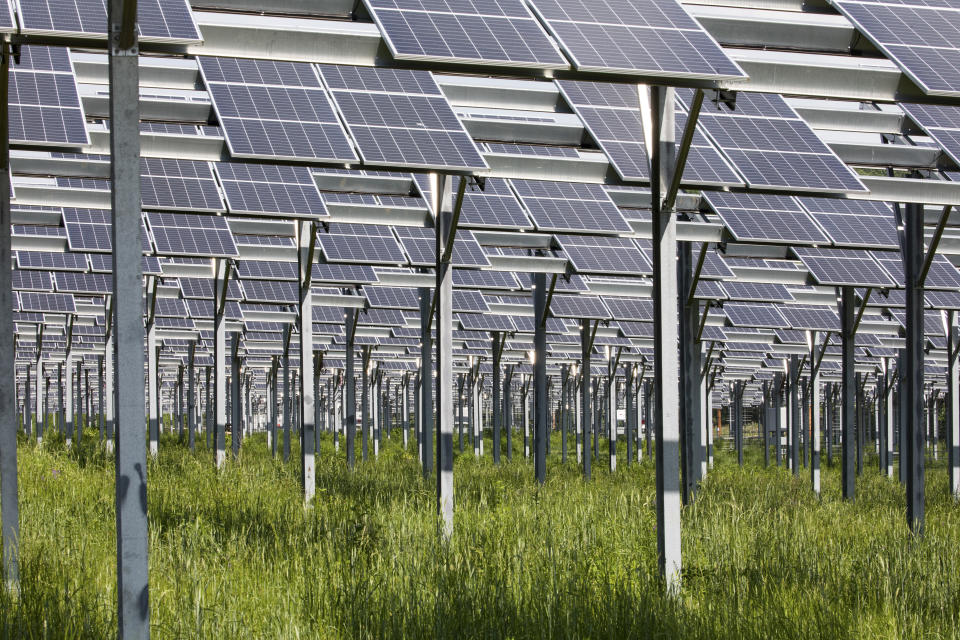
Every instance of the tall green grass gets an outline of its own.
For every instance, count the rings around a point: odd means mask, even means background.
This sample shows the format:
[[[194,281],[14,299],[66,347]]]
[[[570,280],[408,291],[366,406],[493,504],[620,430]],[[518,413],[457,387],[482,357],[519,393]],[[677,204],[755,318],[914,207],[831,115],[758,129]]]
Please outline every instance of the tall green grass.
[[[216,473],[208,450],[192,455],[174,439],[163,439],[158,460],[149,462],[150,571],[151,624],[156,638],[730,638],[960,638],[960,509],[948,498],[944,468],[929,471],[926,536],[914,539],[904,524],[902,487],[868,468],[858,480],[856,502],[840,501],[838,470],[824,470],[824,496],[819,500],[810,493],[806,472],[796,479],[783,469],[762,469],[758,451],[749,451],[747,468],[741,470],[729,452],[722,451],[696,502],[683,513],[684,588],[674,597],[666,597],[657,576],[653,460],[608,474],[598,462],[592,483],[583,483],[575,464],[560,465],[559,442],[554,444],[545,486],[536,485],[531,464],[519,457],[498,467],[467,452],[455,460],[456,521],[454,538],[445,546],[437,544],[433,479],[422,479],[413,447],[405,452],[394,437],[379,456],[350,470],[327,438],[317,463],[317,496],[312,510],[302,508],[296,461],[286,465],[269,457],[262,435],[244,440],[241,460]],[[41,449],[20,442],[22,587],[19,599],[0,592],[0,638],[109,638],[115,634],[115,543],[112,462],[99,450],[93,430],[69,453],[53,435]]]

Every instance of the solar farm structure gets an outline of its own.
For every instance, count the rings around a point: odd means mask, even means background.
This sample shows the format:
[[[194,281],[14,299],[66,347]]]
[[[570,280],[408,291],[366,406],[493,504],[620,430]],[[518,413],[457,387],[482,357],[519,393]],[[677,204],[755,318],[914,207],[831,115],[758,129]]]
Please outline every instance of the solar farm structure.
[[[277,0],[268,6],[243,0],[0,0],[3,47],[0,191],[0,487],[4,576],[17,589],[20,534],[16,448],[39,447],[55,433],[69,447],[95,436],[115,461],[118,624],[123,639],[149,636],[147,459],[158,455],[164,427],[218,470],[232,465],[262,432],[271,454],[298,468],[305,508],[322,499],[314,473],[321,442],[331,442],[348,464],[378,456],[387,438],[417,452],[424,476],[434,475],[439,545],[456,533],[456,457],[529,458],[536,481],[546,483],[555,463],[590,473],[641,463],[655,466],[657,557],[665,591],[682,590],[681,515],[713,468],[715,440],[722,437],[743,466],[745,440],[760,442],[766,463],[785,466],[820,494],[822,456],[840,464],[842,497],[853,502],[866,459],[905,488],[906,525],[919,537],[924,533],[928,456],[945,457],[949,492],[960,499],[960,334],[960,222],[952,208],[960,203],[960,0]]]

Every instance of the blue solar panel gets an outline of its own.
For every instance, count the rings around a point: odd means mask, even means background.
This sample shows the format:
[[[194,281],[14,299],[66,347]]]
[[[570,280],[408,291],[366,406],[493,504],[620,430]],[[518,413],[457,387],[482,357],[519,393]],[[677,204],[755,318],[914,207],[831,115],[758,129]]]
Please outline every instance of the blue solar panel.
[[[769,305],[741,303],[726,303],[723,307],[724,312],[733,326],[737,327],[790,328],[789,323],[776,307]]]
[[[20,65],[11,65],[9,76],[9,132],[11,143],[18,144],[61,145],[87,145],[90,141],[86,129],[84,113],[80,102],[75,78],[67,49],[60,48],[25,46]]]
[[[820,249],[800,247],[794,250],[798,257],[812,274],[819,284],[841,286],[845,285],[887,287],[895,284],[889,275],[873,257],[869,251],[846,249]]]
[[[486,184],[483,191],[468,186],[465,191],[459,223],[460,227],[473,228],[516,229],[530,230],[533,226],[516,197],[505,180],[497,178],[486,179]]]
[[[606,232],[616,232],[629,233],[632,229],[604,189],[599,185],[528,180],[510,180],[513,186],[538,229],[544,231],[601,233]]]
[[[379,278],[373,268],[368,265],[328,264],[313,264],[312,275],[314,282],[365,284],[378,282]]]
[[[598,296],[558,294],[551,297],[550,311],[551,315],[558,318],[606,319],[611,318],[611,313]]]
[[[344,234],[334,234],[320,233],[317,238],[325,259],[329,262],[340,262],[345,263],[399,265],[406,263],[406,258],[396,239],[391,236],[376,236]]]
[[[698,122],[730,160],[735,168],[745,177],[749,186],[811,192],[838,192],[867,191],[856,176],[819,138],[779,95],[771,94],[759,94],[739,92],[735,111],[720,103],[717,112],[702,110]],[[689,101],[692,95],[688,90],[678,93]]]
[[[891,206],[886,203],[863,200],[848,200],[825,198],[803,197],[799,198],[801,204],[827,233],[835,245],[842,246],[869,247],[897,249],[899,244],[895,220]]]
[[[747,194],[735,194],[724,192],[705,192],[704,197],[733,235],[738,241],[767,242],[798,244],[828,244],[829,239],[803,210],[794,198],[782,196],[770,196]]]
[[[225,209],[219,193],[209,163],[190,160],[163,158],[141,158],[141,193],[142,203],[145,208],[159,208],[173,210],[221,212]]]
[[[252,302],[293,304],[299,301],[299,289],[297,283],[286,281],[245,280],[242,284],[245,300]]]
[[[17,266],[21,269],[38,269],[56,271],[87,271],[87,255],[78,253],[63,253],[36,251],[21,251],[17,251]]]
[[[287,262],[259,260],[242,260],[237,262],[237,272],[240,278],[245,279],[286,280],[298,281],[297,265],[293,262]],[[237,241],[237,235],[233,236]]]
[[[725,54],[713,38],[674,0],[532,0],[533,9],[539,14],[562,48],[580,70],[625,73],[648,76],[721,80],[747,77],[745,73]]]
[[[723,289],[729,298],[733,300],[751,300],[769,302],[795,300],[783,284],[748,282],[733,280],[724,280],[722,284]]]
[[[471,170],[488,168],[479,151],[442,94],[429,72],[375,68],[366,68],[361,72],[330,65],[320,65],[319,69],[348,128],[356,141],[364,162],[383,165],[414,168]],[[386,90],[397,85],[400,92]]]
[[[106,35],[107,23],[107,0],[20,0],[20,18],[24,33],[50,34],[65,37],[89,37],[93,35]],[[201,40],[187,0],[140,0],[137,4],[137,22],[140,38],[145,41],[177,43],[197,43]]]
[[[410,260],[410,264],[417,266],[436,266],[436,230],[417,227],[396,227],[395,232]],[[489,261],[471,231],[461,230],[456,233],[451,256],[451,264],[456,267],[479,267],[490,266]]]
[[[839,316],[833,308],[826,306],[794,305],[789,304],[779,307],[780,311],[789,322],[792,328],[796,329],[830,331],[837,331],[841,330]]]
[[[66,313],[71,314],[76,313],[76,308],[73,294],[56,293],[20,292],[21,310],[27,312],[41,312]]]
[[[492,64],[530,68],[567,68],[568,64],[521,0],[367,0],[366,4],[383,34],[392,55],[397,59],[420,60],[457,63]]]
[[[12,272],[12,288],[15,290],[27,290],[53,292],[53,287],[51,273],[46,271],[32,270],[25,271],[14,269]]]
[[[456,269],[453,272],[453,281],[455,286],[460,287],[466,287],[482,289],[502,289],[511,290],[518,289],[520,286],[513,273],[501,271]]]
[[[212,278],[203,278],[179,277],[178,282],[184,298],[210,300],[213,296],[214,290]],[[228,282],[227,299],[236,301],[242,299],[243,293],[239,282],[232,279]]]
[[[653,300],[627,297],[604,297],[603,302],[610,311],[613,317],[617,319],[632,321],[653,322]]]
[[[65,292],[87,294],[110,294],[113,289],[113,280],[111,274],[95,273],[61,272],[54,272],[54,278],[57,292]]]
[[[112,252],[112,215],[110,211],[101,209],[88,209],[64,208],[62,214],[63,221],[67,235],[68,245],[71,251]],[[145,228],[141,226],[142,251],[147,252],[152,251]]]
[[[327,216],[327,212],[319,191],[310,171],[305,167],[253,164],[221,163],[214,164],[226,197],[228,209],[233,213],[265,214],[315,218]]]
[[[652,273],[652,266],[643,251],[629,238],[614,238],[559,235],[555,237],[566,256],[577,272],[584,273],[618,274],[635,275]]]
[[[237,257],[239,254],[225,219],[218,216],[172,213],[148,212],[147,218],[158,255],[209,257]]]
[[[955,7],[893,5],[888,3],[833,1],[831,3],[928,95],[960,96],[960,16]]]
[[[649,181],[649,165],[640,110],[640,93],[634,86],[604,83],[569,81],[555,81],[562,93],[586,126],[591,135],[610,160],[618,174],[625,180]],[[705,185],[742,186],[743,182],[698,129],[693,138],[684,172],[684,181]],[[681,112],[676,115],[677,140],[681,139],[687,116]]]
[[[936,254],[934,258],[924,281],[924,288],[955,290],[960,289],[960,275],[957,270],[943,254]],[[874,252],[873,256],[895,280],[898,286],[905,286],[903,263],[900,253],[890,252]]]
[[[15,30],[15,27],[13,19],[12,10],[7,1],[8,0],[2,0],[0,3],[0,32],[11,32]]]
[[[463,313],[455,315],[455,318],[465,330],[488,331],[514,331],[518,328],[510,316],[499,314],[489,314]]]
[[[303,63],[200,57],[199,65],[231,153],[235,157],[329,161],[357,161],[356,156],[334,112],[326,92],[319,82],[312,65]]]

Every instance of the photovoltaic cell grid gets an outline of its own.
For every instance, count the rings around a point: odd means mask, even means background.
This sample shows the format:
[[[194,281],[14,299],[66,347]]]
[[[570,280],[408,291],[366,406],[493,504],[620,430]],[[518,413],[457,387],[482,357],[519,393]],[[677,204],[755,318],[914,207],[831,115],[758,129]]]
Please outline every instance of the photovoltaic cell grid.
[[[71,251],[86,251],[102,253],[112,252],[112,217],[110,211],[101,209],[90,209],[64,208],[62,214],[63,221],[67,236],[68,246]],[[152,251],[148,235],[145,229],[141,224],[142,250],[147,253]]]
[[[453,272],[453,282],[456,287],[466,287],[482,289],[517,290],[520,286],[513,272],[486,270],[481,271],[476,270],[455,269]]]
[[[436,230],[417,227],[396,227],[395,232],[409,258],[410,264],[416,266],[436,266]],[[489,267],[490,263],[472,232],[465,230],[458,230],[455,236],[451,257],[451,264],[455,267]]]
[[[94,294],[108,294],[113,292],[113,279],[111,274],[98,273],[56,272],[53,275],[57,291],[65,293]]]
[[[394,265],[405,264],[407,261],[403,251],[391,231],[389,226],[368,224],[331,224],[328,232],[318,233],[317,240],[325,258],[329,262]]]
[[[786,287],[780,284],[736,281],[737,280],[724,280],[722,286],[728,297],[733,300],[750,300],[772,302],[782,302],[794,300],[794,298],[789,292]]]
[[[17,251],[17,268],[22,269],[39,269],[49,271],[87,271],[87,255],[80,253],[64,253],[37,251],[22,251]]]
[[[411,168],[475,170],[488,168],[479,151],[437,85],[431,74],[426,71],[402,70],[325,65],[318,65],[322,77],[359,149],[360,154],[365,163]]]
[[[794,244],[828,244],[829,240],[804,211],[794,198],[786,196],[767,195],[721,192],[703,192],[707,201],[738,241],[789,243]]]
[[[273,304],[294,304],[298,302],[299,296],[299,289],[296,283],[288,281],[247,280],[241,283],[246,301]]]
[[[213,165],[225,193],[229,212],[234,213],[261,214],[312,218],[327,217],[327,211],[318,188],[308,168],[304,167],[257,164],[221,163]]]
[[[652,273],[652,266],[647,257],[639,247],[630,238],[590,236],[557,235],[556,238],[562,250],[576,271],[582,273],[617,274],[632,275]]]
[[[894,249],[899,248],[896,224],[890,204],[864,200],[849,200],[808,197],[799,197],[799,202],[825,231],[836,246],[887,248]]]
[[[242,260],[237,262],[237,273],[241,279],[286,280],[298,280],[297,266],[295,262],[290,262],[251,260]],[[234,239],[238,240],[235,234]]]
[[[238,257],[239,255],[230,230],[225,219],[218,216],[175,213],[148,212],[146,216],[158,254],[180,256],[217,257]]]
[[[674,0],[533,0],[532,4],[562,48],[579,70],[634,74],[646,76],[709,79],[719,80],[745,77],[745,73],[725,54],[713,38]]]
[[[355,162],[357,158],[312,65],[305,63],[206,57],[199,57],[199,65],[231,153],[235,157],[278,159]]]
[[[639,109],[640,95],[635,85],[558,80],[556,84],[577,115],[582,119],[589,132],[610,160],[618,174],[625,180],[649,181],[649,160],[647,155],[641,113]],[[698,129],[693,138],[684,173],[684,181],[701,184],[731,186],[745,184]],[[687,116],[679,112],[676,118],[677,140],[681,139]]]
[[[614,202],[600,185],[577,183],[567,183],[516,179],[511,181],[512,185],[536,226],[541,231],[605,233],[631,233],[632,229]]]
[[[24,33],[50,34],[65,37],[86,37],[106,35],[107,23],[107,0],[20,0],[20,17]],[[189,44],[202,42],[187,0],[140,0],[137,4],[137,21],[140,39],[148,41]]]
[[[875,45],[928,95],[960,96],[960,15],[955,6],[947,9],[941,2],[934,6],[922,6],[918,3],[898,5],[887,3],[832,0],[832,4],[844,15]]]
[[[220,212],[224,210],[224,205],[220,197],[209,163],[190,160],[163,158],[141,158],[141,194],[143,206],[147,208],[158,208],[175,210]]]
[[[312,277],[314,282],[365,284],[378,282],[379,278],[372,266],[366,265],[332,264],[319,264],[315,263],[312,267]]]
[[[716,111],[703,110],[698,119],[705,131],[745,178],[749,186],[811,192],[840,192],[867,191],[865,187],[851,170],[830,150],[816,134],[779,95],[739,92],[735,111],[721,104]],[[688,102],[692,99],[692,91],[681,90],[677,93]]]
[[[27,312],[56,313],[63,313],[72,314],[76,313],[76,306],[73,294],[57,293],[51,293],[29,292],[24,291],[19,293],[21,310]]]
[[[723,307],[724,312],[731,324],[735,327],[790,328],[789,323],[776,307],[770,305],[742,303],[726,303]]]
[[[600,297],[584,295],[558,295],[551,297],[550,312],[553,317],[562,318],[605,319],[611,319],[611,314],[604,304]]]
[[[15,31],[15,27],[13,19],[12,10],[7,0],[0,0],[0,32],[10,32]]]
[[[951,106],[911,104],[901,103],[900,106],[923,130],[928,135],[939,145],[954,162],[960,164],[960,108]]]
[[[23,46],[21,50],[21,65],[12,64],[9,73],[9,137],[12,144],[57,145],[83,146],[90,143],[85,123],[85,116],[79,99],[76,80],[67,49],[58,47]]]
[[[799,247],[794,249],[795,253],[819,284],[840,286],[847,285],[884,287],[895,286],[894,282],[869,251],[850,249],[831,249]]]
[[[957,270],[943,254],[936,254],[924,281],[924,288],[954,290],[960,288],[960,275]],[[900,287],[905,286],[905,281],[902,258],[900,252],[874,252],[873,256],[889,273]]]
[[[531,68],[569,68],[568,64],[521,0],[366,0],[365,4],[382,32],[392,55],[397,59],[420,60],[454,63],[491,64]]]
[[[25,271],[17,269],[12,270],[12,288],[15,290],[25,290],[53,292],[53,282],[50,272],[34,270]]]
[[[459,227],[474,228],[515,229],[531,230],[533,226],[516,197],[505,180],[498,178],[488,178],[483,191],[468,185],[465,190],[459,223]],[[453,188],[455,194],[459,183],[454,183]]]
[[[835,310],[827,306],[809,305],[799,305],[787,304],[779,307],[780,312],[789,322],[792,329],[830,331],[840,331],[840,317]]]

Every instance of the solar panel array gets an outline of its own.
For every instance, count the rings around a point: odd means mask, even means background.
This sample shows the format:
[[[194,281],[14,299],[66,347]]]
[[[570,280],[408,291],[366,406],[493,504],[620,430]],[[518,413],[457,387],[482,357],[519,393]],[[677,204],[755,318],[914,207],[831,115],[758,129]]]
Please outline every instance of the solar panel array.
[[[383,33],[391,53],[396,59],[419,60],[453,63],[492,64],[548,69],[565,68],[569,66],[522,0],[437,0],[421,1],[395,0],[365,0],[365,4]]]
[[[545,231],[603,233],[630,233],[632,229],[618,208],[600,185],[540,181],[534,180],[510,180],[511,184],[538,230]]]
[[[321,84],[313,65],[301,63],[206,57],[199,57],[198,62],[231,153],[235,157],[248,158],[329,161],[356,161],[357,157],[334,111],[326,91]]]
[[[407,260],[390,227],[383,225],[366,225],[341,224],[331,225],[329,233],[318,233],[317,239],[325,259],[329,262],[395,265],[405,264]]]
[[[458,170],[486,169],[487,166],[473,140],[467,133],[429,72],[423,71],[325,65],[319,65],[320,74],[326,84],[349,131],[356,142],[361,157],[365,163],[412,168]]]
[[[707,79],[713,80],[742,78],[746,75],[721,49],[714,39],[674,0],[532,0],[531,4],[577,69],[588,71],[623,73],[648,76]]]
[[[819,284],[840,286],[847,285],[862,285],[880,287],[894,286],[894,282],[888,273],[873,257],[870,251],[861,250],[820,248],[804,248],[798,247],[793,250],[804,265],[812,274]]]
[[[742,241],[789,243],[794,244],[822,244],[829,243],[829,239],[813,222],[794,198],[786,196],[720,192],[705,193],[705,198],[737,240]]]
[[[107,28],[107,0],[19,0],[19,12],[23,33],[50,34],[65,37],[73,36],[78,37],[105,36]],[[137,25],[140,38],[145,41],[185,44],[200,43],[201,39],[187,0],[139,0],[137,4]]]
[[[260,215],[271,215],[314,218],[327,216],[327,211],[319,190],[308,168],[299,166],[290,166],[221,162],[215,163],[214,168],[222,186],[230,212]]]
[[[225,219],[218,216],[176,213],[148,212],[147,219],[158,254],[178,256],[219,257],[238,257],[239,253]]]
[[[900,106],[910,118],[914,120],[946,153],[954,163],[960,164],[960,108],[952,106],[940,105],[929,105],[900,103]]]
[[[699,122],[713,141],[722,151],[751,187],[806,192],[867,191],[865,187],[856,176],[820,139],[810,127],[779,95],[738,92],[735,110],[719,102],[716,111],[704,110],[700,113]],[[684,95],[689,102],[692,94],[681,90],[677,95]]]
[[[9,75],[9,133],[11,144],[57,145],[82,146],[90,143],[72,64],[67,49],[58,47],[22,46],[20,64],[11,64]]]
[[[842,13],[875,45],[928,95],[960,96],[960,12],[942,3],[901,3],[866,1],[831,0],[833,5]]]
[[[607,156],[621,178],[630,181],[649,181],[649,164],[639,103],[641,98],[638,88],[633,85],[559,80],[556,84],[577,115],[584,121],[587,129]],[[704,185],[743,186],[743,182],[698,129],[692,140],[684,175],[686,181]],[[677,116],[677,139],[681,139],[686,117],[680,112]]]
[[[162,158],[141,158],[141,191],[142,205],[146,208],[156,208],[172,210],[220,212],[224,210],[224,205],[218,191],[209,163],[191,160]]]

